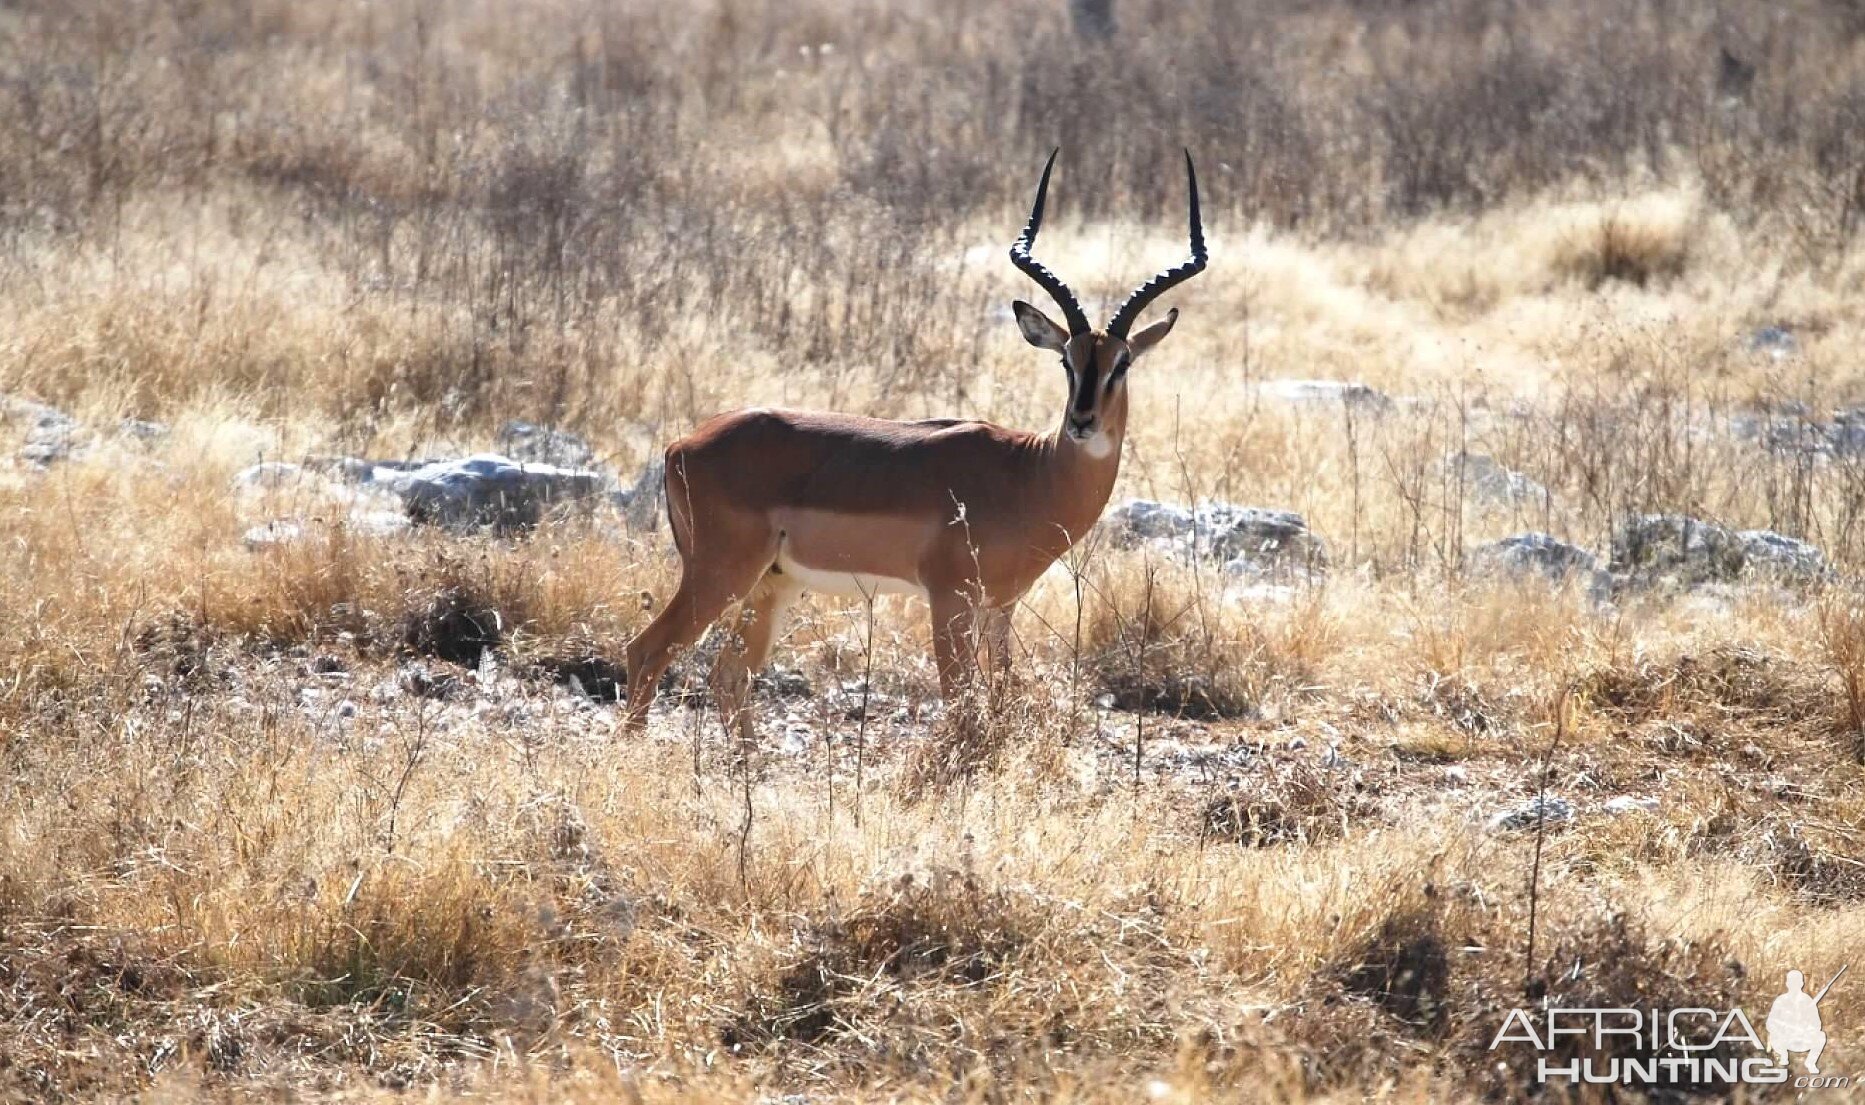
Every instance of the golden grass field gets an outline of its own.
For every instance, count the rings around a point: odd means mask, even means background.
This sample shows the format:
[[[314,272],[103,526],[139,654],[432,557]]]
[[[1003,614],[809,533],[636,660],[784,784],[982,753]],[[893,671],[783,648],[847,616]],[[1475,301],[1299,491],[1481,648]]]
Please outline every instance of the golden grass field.
[[[1824,1002],[1828,1073],[1865,1078],[1865,452],[1799,445],[1865,396],[1865,15],[1844,0],[1713,6],[1673,1],[1120,0],[1112,40],[1078,38],[1061,2],[491,0],[29,0],[0,9],[0,752],[0,1097],[25,1101],[1514,1101],[1536,1097],[1522,1053],[1488,1050],[1507,1009],[1545,1004],[1766,1009],[1790,966],[1819,981],[1853,964]],[[1060,372],[1018,338],[1007,304],[1039,293],[1006,262],[1043,155],[1064,146],[1039,255],[1098,311],[1184,252],[1179,147],[1198,155],[1213,263],[1170,299],[1184,317],[1131,380],[1134,411],[1116,497],[1297,510],[1330,547],[1327,574],[1266,587],[1097,535],[1042,581],[1015,615],[1016,675],[974,732],[941,713],[918,600],[809,601],[777,660],[808,687],[765,690],[751,747],[727,740],[705,700],[704,646],[637,741],[601,688],[678,573],[666,528],[625,527],[612,509],[563,510],[524,535],[368,531],[324,479],[235,487],[255,462],[489,452],[510,418],[572,430],[624,481],[708,414],[752,403],[1051,427],[1066,395]],[[1602,554],[1625,517],[1661,511],[1806,539],[1831,563],[1823,579],[1589,588],[1473,572],[1470,550],[1502,535],[1541,530]],[[1548,491],[1498,503],[1472,494],[1456,455],[1492,457]],[[1487,824],[1546,788],[1576,811],[1538,836]],[[31,400],[68,413],[70,454],[37,464]],[[1300,380],[1358,382],[1388,399],[1290,398]],[[288,517],[299,539],[254,547],[248,530]],[[1856,1086],[1808,1091],[1805,1101],[1865,1100]]]

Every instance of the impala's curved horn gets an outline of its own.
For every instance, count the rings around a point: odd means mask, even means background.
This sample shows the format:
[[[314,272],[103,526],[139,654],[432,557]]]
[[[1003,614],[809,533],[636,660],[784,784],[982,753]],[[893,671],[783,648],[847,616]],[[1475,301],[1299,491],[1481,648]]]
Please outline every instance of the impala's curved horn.
[[[1143,311],[1160,295],[1204,270],[1208,256],[1201,223],[1197,182],[1190,152],[1185,150],[1189,192],[1189,222],[1190,256],[1185,262],[1158,274],[1137,289],[1119,306],[1107,328],[1109,334],[1125,339],[1132,325]]]
[[[1051,172],[1059,150],[1058,146],[1050,155],[1043,170],[1029,219],[1021,235],[1011,247],[1010,257],[1014,265],[1047,291],[1064,314],[1071,337],[1089,332],[1092,327],[1074,294],[1060,278],[1032,257],[1030,251],[1041,225]]]

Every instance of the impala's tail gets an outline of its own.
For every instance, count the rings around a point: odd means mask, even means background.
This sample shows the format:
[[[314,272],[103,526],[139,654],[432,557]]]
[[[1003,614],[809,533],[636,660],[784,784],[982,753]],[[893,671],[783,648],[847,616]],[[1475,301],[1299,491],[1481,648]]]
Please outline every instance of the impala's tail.
[[[685,477],[685,460],[679,442],[674,442],[665,449],[662,478],[662,493],[671,533],[678,553],[684,561],[690,554],[690,494]],[[679,477],[676,485],[676,473]]]

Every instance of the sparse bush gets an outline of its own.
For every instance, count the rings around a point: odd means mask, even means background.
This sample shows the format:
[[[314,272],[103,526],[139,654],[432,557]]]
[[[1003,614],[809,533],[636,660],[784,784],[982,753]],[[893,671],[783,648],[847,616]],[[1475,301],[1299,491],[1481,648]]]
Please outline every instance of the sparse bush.
[[[1840,688],[1832,725],[1855,763],[1865,764],[1865,609],[1854,596],[1835,594],[1822,603],[1820,610],[1821,641],[1829,667]]]
[[[486,653],[498,647],[504,639],[505,615],[462,585],[454,584],[438,589],[419,609],[411,610],[404,620],[403,641],[414,652],[470,667],[478,667]]]
[[[1865,901],[1865,869],[1855,856],[1854,830],[1759,809],[1754,803],[1733,804],[1706,819],[1688,841],[1688,854],[1706,856],[1739,855],[1775,884],[1810,906],[1832,908]]]
[[[1083,666],[1118,709],[1202,720],[1253,716],[1266,696],[1300,687],[1314,657],[1328,651],[1333,627],[1318,602],[1299,603],[1272,618],[1244,618],[1234,606],[1214,601],[1211,592],[1217,581],[1188,576],[1182,568],[1163,569],[1149,562],[1098,575],[1092,584],[1095,601],[1088,608],[1082,636]]]
[[[849,914],[806,928],[797,939],[801,956],[780,969],[772,989],[753,995],[745,1012],[722,1028],[722,1042],[734,1049],[785,1044],[822,1044],[843,1033],[857,1032],[872,1014],[878,986],[940,985],[965,988],[983,986],[1010,967],[1015,957],[1042,928],[1035,902],[1013,891],[986,887],[970,872],[941,870],[926,880],[904,874],[890,889],[872,892]]]
[[[1244,776],[1226,793],[1207,799],[1201,811],[1201,835],[1253,847],[1320,842],[1336,838],[1375,817],[1372,788],[1362,771],[1349,767],[1331,767],[1306,759],[1275,759]]]
[[[1595,288],[1609,282],[1621,282],[1643,287],[1656,281],[1672,279],[1684,274],[1689,255],[1689,227],[1648,220],[1622,212],[1610,212],[1591,225],[1575,228],[1563,239],[1552,260],[1557,273]]]
[[[1427,1032],[1442,1022],[1447,1015],[1450,998],[1450,951],[1443,928],[1441,910],[1428,900],[1426,905],[1388,917],[1377,934],[1360,949],[1353,964],[1339,980],[1346,992],[1368,999],[1416,1031]]]
[[[1703,656],[1684,655],[1667,662],[1642,657],[1627,664],[1597,668],[1584,676],[1578,688],[1584,701],[1617,719],[1635,723],[1663,719],[1687,718],[1704,712],[1715,718],[1741,717],[1789,727],[1823,717],[1829,709],[1829,698],[1818,677],[1790,659],[1740,646],[1718,648]]]

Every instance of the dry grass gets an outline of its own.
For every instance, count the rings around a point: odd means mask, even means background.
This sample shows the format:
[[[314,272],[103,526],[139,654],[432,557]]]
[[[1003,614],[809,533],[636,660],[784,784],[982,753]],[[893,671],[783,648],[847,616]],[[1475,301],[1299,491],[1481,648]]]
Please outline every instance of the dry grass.
[[[1788,966],[1828,978],[1864,936],[1865,468],[1857,451],[1796,448],[1863,393],[1865,25],[1837,0],[1721,10],[1660,0],[1120,3],[1114,44],[1076,42],[1060,4],[628,3],[135,3],[22,4],[0,13],[0,388],[71,412],[75,453],[42,469],[14,453],[39,431],[23,408],[0,411],[0,1092],[17,1099],[709,1101],[1521,1101],[1521,1066],[1486,1050],[1504,1010],[1525,1001],[1766,1005]],[[807,602],[782,654],[793,685],[763,692],[756,748],[721,739],[693,659],[640,743],[617,739],[615,660],[675,574],[664,533],[626,531],[607,506],[514,535],[377,534],[351,522],[359,492],[319,476],[235,489],[254,461],[424,457],[491,448],[508,417],[574,429],[625,479],[699,417],[750,402],[1049,425],[1063,388],[1002,317],[1026,286],[1002,259],[1043,148],[1066,146],[1044,256],[1098,303],[1181,251],[1171,159],[1191,144],[1205,179],[1214,267],[1177,296],[1186,318],[1137,375],[1119,495],[1299,510],[1329,545],[1326,575],[1256,583],[1100,538],[1040,583],[1016,614],[1017,679],[965,725],[937,706],[921,608]],[[1653,511],[1776,530],[1821,545],[1836,572],[1796,591],[1756,578],[1682,593],[1464,576],[1477,542],[1535,529],[1605,552],[1625,516]],[[1547,785],[1577,816],[1548,826],[1528,953],[1530,835],[1487,827]],[[1831,1070],[1865,1071],[1865,990],[1845,981],[1827,999]],[[1291,400],[1288,380],[1357,381],[1347,399]],[[1546,492],[1496,494],[1475,458],[1517,471]],[[247,529],[289,517],[300,540],[249,548]]]

